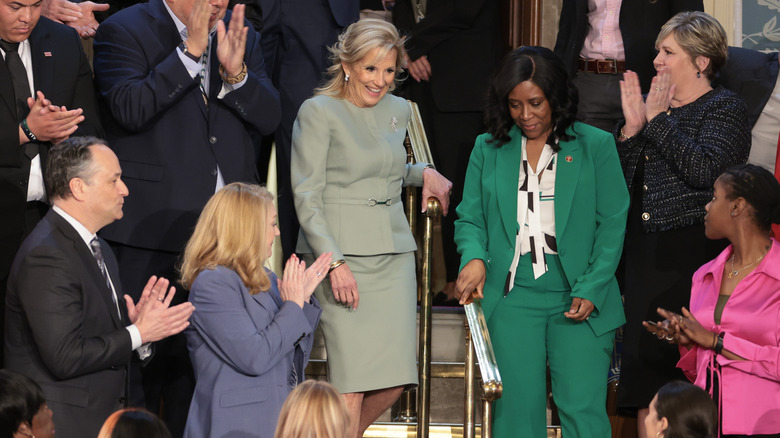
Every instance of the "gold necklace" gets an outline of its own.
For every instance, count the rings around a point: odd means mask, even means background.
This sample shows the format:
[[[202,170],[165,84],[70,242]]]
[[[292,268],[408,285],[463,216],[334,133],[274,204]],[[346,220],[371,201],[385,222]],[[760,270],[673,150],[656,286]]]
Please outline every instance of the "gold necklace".
[[[733,254],[730,260],[731,266],[731,271],[728,275],[728,278],[732,278],[735,276],[739,275],[740,272],[747,268],[760,262],[765,256],[768,252],[771,246],[767,246],[765,251],[758,259],[751,263],[737,270],[734,269],[734,262],[735,254]]]

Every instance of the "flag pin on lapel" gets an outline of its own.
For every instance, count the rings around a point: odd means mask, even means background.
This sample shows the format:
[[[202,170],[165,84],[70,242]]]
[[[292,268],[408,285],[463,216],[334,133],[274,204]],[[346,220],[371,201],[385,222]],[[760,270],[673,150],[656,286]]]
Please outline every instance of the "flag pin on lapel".
[[[565,157],[565,161],[568,162],[572,162],[573,160],[572,156],[568,155]]]
[[[44,57],[50,57],[52,56],[52,52],[48,51],[45,51],[44,53]]]

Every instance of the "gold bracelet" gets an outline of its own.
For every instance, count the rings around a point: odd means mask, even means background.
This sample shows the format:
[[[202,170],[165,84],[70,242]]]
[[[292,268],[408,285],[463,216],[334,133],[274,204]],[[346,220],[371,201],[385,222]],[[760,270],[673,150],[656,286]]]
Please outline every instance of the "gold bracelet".
[[[329,267],[329,273],[333,271],[333,270],[346,263],[346,260],[342,259],[341,259],[331,263]]]
[[[624,133],[623,128],[624,127],[621,127],[619,133],[620,131],[620,138],[627,140],[633,137],[634,136],[628,136]]]
[[[235,76],[231,76],[233,77],[228,76],[226,71],[223,65],[220,65],[219,70],[220,76],[222,77],[223,81],[230,85],[234,85],[243,81],[247,74],[247,67],[245,63],[246,62],[242,62],[242,68],[240,72]]]

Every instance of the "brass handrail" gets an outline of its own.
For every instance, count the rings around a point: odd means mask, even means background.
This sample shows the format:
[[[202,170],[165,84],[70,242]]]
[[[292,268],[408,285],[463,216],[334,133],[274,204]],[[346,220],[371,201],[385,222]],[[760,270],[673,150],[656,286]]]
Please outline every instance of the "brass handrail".
[[[431,342],[432,324],[432,262],[431,257],[433,245],[433,229],[435,220],[441,213],[441,207],[438,199],[432,197],[427,200],[426,219],[426,226],[424,236],[422,270],[421,274],[422,282],[420,309],[420,324],[418,362],[419,375],[417,437],[424,438],[429,437],[431,379],[430,377],[432,340]]]
[[[482,438],[488,438],[492,437],[492,402],[501,397],[503,388],[500,374],[490,338],[484,313],[479,302],[473,302],[465,306],[467,331],[466,335],[467,349],[465,368],[465,376],[466,394],[473,393],[474,379],[474,365],[473,354],[476,354],[482,379],[482,398],[483,402],[482,421]],[[464,438],[474,438],[474,400],[473,396],[465,400]]]

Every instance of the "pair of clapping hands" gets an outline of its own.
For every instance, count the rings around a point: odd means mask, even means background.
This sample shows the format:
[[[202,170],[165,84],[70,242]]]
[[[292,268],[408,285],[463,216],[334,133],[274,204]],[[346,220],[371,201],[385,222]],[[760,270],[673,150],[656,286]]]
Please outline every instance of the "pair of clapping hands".
[[[301,260],[294,254],[289,258],[285,266],[282,279],[277,279],[280,295],[283,301],[293,301],[303,309],[304,303],[309,302],[311,296],[315,289],[328,274],[329,266],[332,260],[332,253],[322,253],[307,269],[305,262]]]
[[[643,321],[643,326],[651,333],[660,339],[669,343],[678,344],[688,349],[698,346],[705,349],[714,349],[719,353],[724,355],[727,359],[738,360],[745,360],[745,359],[727,350],[723,350],[716,349],[717,346],[722,349],[722,339],[719,343],[718,333],[712,332],[703,327],[688,309],[683,306],[681,315],[661,308],[657,309],[658,314],[666,319],[660,322]]]

